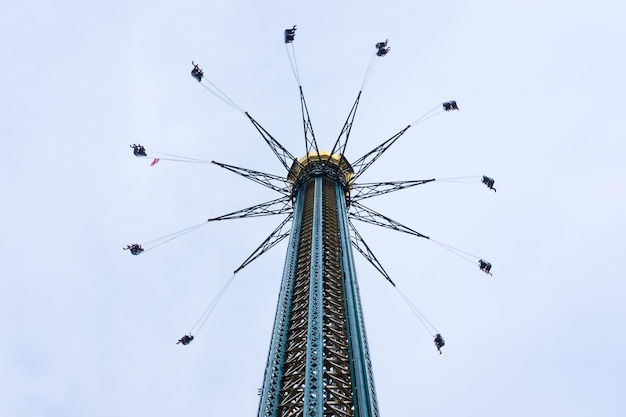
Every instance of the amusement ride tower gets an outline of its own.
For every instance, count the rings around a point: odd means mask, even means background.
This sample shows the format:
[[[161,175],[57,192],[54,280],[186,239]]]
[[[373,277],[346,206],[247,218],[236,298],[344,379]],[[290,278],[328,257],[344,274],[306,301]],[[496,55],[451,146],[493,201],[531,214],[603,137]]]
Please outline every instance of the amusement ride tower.
[[[378,416],[378,410],[352,254],[347,206],[353,169],[342,155],[329,152],[311,152],[293,163],[288,176],[293,186],[293,219],[273,332],[258,416]]]
[[[344,155],[364,84],[377,61],[389,52],[387,41],[378,43],[363,84],[341,131],[331,151],[320,150],[314,134],[298,73],[293,50],[295,28],[285,30],[285,42],[293,71],[299,86],[305,142],[305,155],[297,159],[264,129],[249,113],[245,112],[204,77],[202,70],[195,64],[191,75],[208,90],[246,116],[257,130],[285,168],[286,175],[280,176],[216,162],[212,162],[282,194],[280,198],[208,220],[208,222],[248,217],[288,215],[261,245],[236,269],[236,273],[281,241],[289,236],[284,268],[258,412],[258,417],[375,417],[379,414],[352,249],[356,249],[394,286],[393,282],[354,226],[354,219],[427,239],[431,238],[363,205],[361,200],[434,181],[435,179],[358,184],[356,180],[392,145],[413,125],[444,111],[459,109],[454,101],[440,104],[351,164]],[[144,250],[136,244],[135,251],[129,246],[134,255]],[[465,252],[458,252],[463,257],[475,257]]]

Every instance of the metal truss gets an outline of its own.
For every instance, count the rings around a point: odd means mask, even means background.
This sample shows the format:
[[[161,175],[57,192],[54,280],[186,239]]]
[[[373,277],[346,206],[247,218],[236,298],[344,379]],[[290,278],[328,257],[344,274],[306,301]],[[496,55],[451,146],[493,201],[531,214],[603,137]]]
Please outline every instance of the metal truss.
[[[269,174],[249,169],[234,166],[212,161],[212,163],[251,180],[278,192],[285,195],[291,195],[291,185],[286,178],[277,175]]]
[[[253,217],[257,217],[281,214],[293,214],[293,209],[291,205],[291,199],[289,196],[285,196],[278,199],[273,200],[253,206],[227,214],[217,217],[208,219],[207,222]]]
[[[305,200],[304,196],[306,187],[305,184],[297,193],[295,202],[292,226],[287,247],[285,263],[270,346],[259,408],[258,417],[275,417],[279,415],[279,407],[281,399],[281,389],[284,366],[287,355],[287,345],[291,321],[296,272],[299,265],[299,247],[302,234],[303,211]]]
[[[392,281],[390,277],[369,247],[364,240],[351,221],[347,221],[352,231],[351,240],[352,246],[367,260],[395,287],[395,283]]]
[[[235,274],[244,268],[249,264],[269,250],[290,235],[290,230],[283,231],[284,227],[291,221],[293,217],[293,212],[285,219],[278,226],[261,244],[234,272]]]
[[[299,86],[301,106],[302,117],[304,133],[305,140],[306,156],[308,162],[309,155],[313,148],[314,148],[319,160],[320,155],[318,146],[315,137],[309,115],[308,110],[304,96],[302,86]]]
[[[324,354],[323,350],[325,339],[323,322],[324,314],[324,283],[328,266],[326,260],[325,253],[327,246],[325,239],[325,233],[330,225],[325,225],[324,216],[327,203],[323,191],[323,178],[317,177],[312,180],[313,186],[307,191],[315,194],[312,212],[312,237],[310,249],[311,253],[311,260],[308,278],[310,282],[308,295],[309,301],[308,313],[305,379],[304,390],[303,416],[323,416],[323,407],[326,394],[323,382]]]
[[[312,243],[313,210],[315,195],[307,186],[306,192],[299,197],[304,199],[302,212],[300,221],[301,225],[297,248],[296,262],[293,281],[293,287],[288,309],[290,313],[287,327],[284,357],[281,361],[280,382],[278,406],[268,413],[258,414],[275,417],[300,417],[308,415],[304,411],[305,384],[308,327],[310,278],[312,255],[311,247]]]
[[[392,192],[435,181],[435,179],[430,179],[426,180],[413,180],[389,182],[354,184],[351,189],[353,193],[350,197],[350,201],[353,202]]]
[[[354,202],[351,206],[351,209],[355,211],[347,214],[351,218],[364,222],[402,232],[426,239],[430,239],[429,237],[418,232],[408,227],[403,225],[396,221],[373,210],[364,206],[358,202]]]
[[[270,147],[287,171],[289,171],[293,162],[298,160],[295,157],[264,129],[256,120],[252,118],[248,112],[245,112],[245,114],[249,119],[254,126],[258,131],[266,142]]]
[[[347,255],[341,248],[342,235],[348,234],[348,230],[342,230],[339,226],[338,199],[343,198],[343,193],[337,192],[338,184],[330,178],[323,178],[322,183],[322,223],[321,238],[323,242],[323,270],[322,274],[323,294],[323,318],[322,322],[323,334],[323,373],[322,378],[324,398],[322,412],[318,415],[337,417],[352,417],[361,406],[357,403],[358,399],[368,397],[357,385],[357,378],[352,370],[362,362],[356,352],[360,348],[351,340],[350,321],[355,321],[359,318],[349,315],[345,293],[346,289],[344,281],[350,272],[343,269],[342,261]]]
[[[374,149],[363,156],[353,163],[352,167],[354,170],[353,182],[368,169],[389,147],[411,127],[411,125],[409,125],[403,129]]]
[[[332,155],[336,152],[340,154],[343,158],[351,130],[358,106],[362,92],[360,90],[350,112],[338,137],[332,149],[331,154]],[[345,133],[345,139],[342,144],[341,139]]]
[[[290,248],[296,252],[288,258],[289,270],[284,275],[277,315],[259,415],[265,417],[297,417],[308,416],[331,417],[378,416],[375,395],[372,386],[371,368],[359,302],[351,252],[345,249],[350,247],[349,228],[340,218],[346,219],[343,188],[331,178],[316,177],[304,185],[296,200],[297,208],[293,223],[298,225],[290,237]],[[283,233],[280,225],[273,235],[278,239]]]

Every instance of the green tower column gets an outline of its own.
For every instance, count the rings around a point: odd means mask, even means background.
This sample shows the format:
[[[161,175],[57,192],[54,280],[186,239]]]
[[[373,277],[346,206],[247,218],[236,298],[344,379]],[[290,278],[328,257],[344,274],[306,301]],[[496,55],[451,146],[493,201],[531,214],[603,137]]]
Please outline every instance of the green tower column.
[[[311,417],[378,417],[378,409],[352,253],[347,214],[346,197],[351,172],[346,161],[326,152],[300,159],[289,174],[294,186],[294,219],[290,236],[258,415],[262,417],[294,416]]]

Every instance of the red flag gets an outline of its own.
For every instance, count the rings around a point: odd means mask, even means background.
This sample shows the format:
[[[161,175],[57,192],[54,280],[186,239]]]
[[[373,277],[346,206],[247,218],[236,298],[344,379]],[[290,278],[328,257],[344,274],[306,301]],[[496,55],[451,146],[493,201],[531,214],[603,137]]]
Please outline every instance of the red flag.
[[[150,166],[154,166],[155,164],[159,162],[160,159],[159,158],[155,158],[150,165]]]

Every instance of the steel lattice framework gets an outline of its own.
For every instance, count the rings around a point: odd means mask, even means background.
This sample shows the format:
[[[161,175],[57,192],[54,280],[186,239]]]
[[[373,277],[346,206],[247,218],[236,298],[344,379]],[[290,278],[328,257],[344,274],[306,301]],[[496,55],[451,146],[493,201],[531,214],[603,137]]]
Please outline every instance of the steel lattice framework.
[[[353,261],[346,201],[347,181],[338,181],[342,164],[333,164],[331,159],[311,154],[299,174],[306,178],[303,182],[292,172],[298,185],[295,191],[294,214],[280,294],[258,416],[379,416]]]

